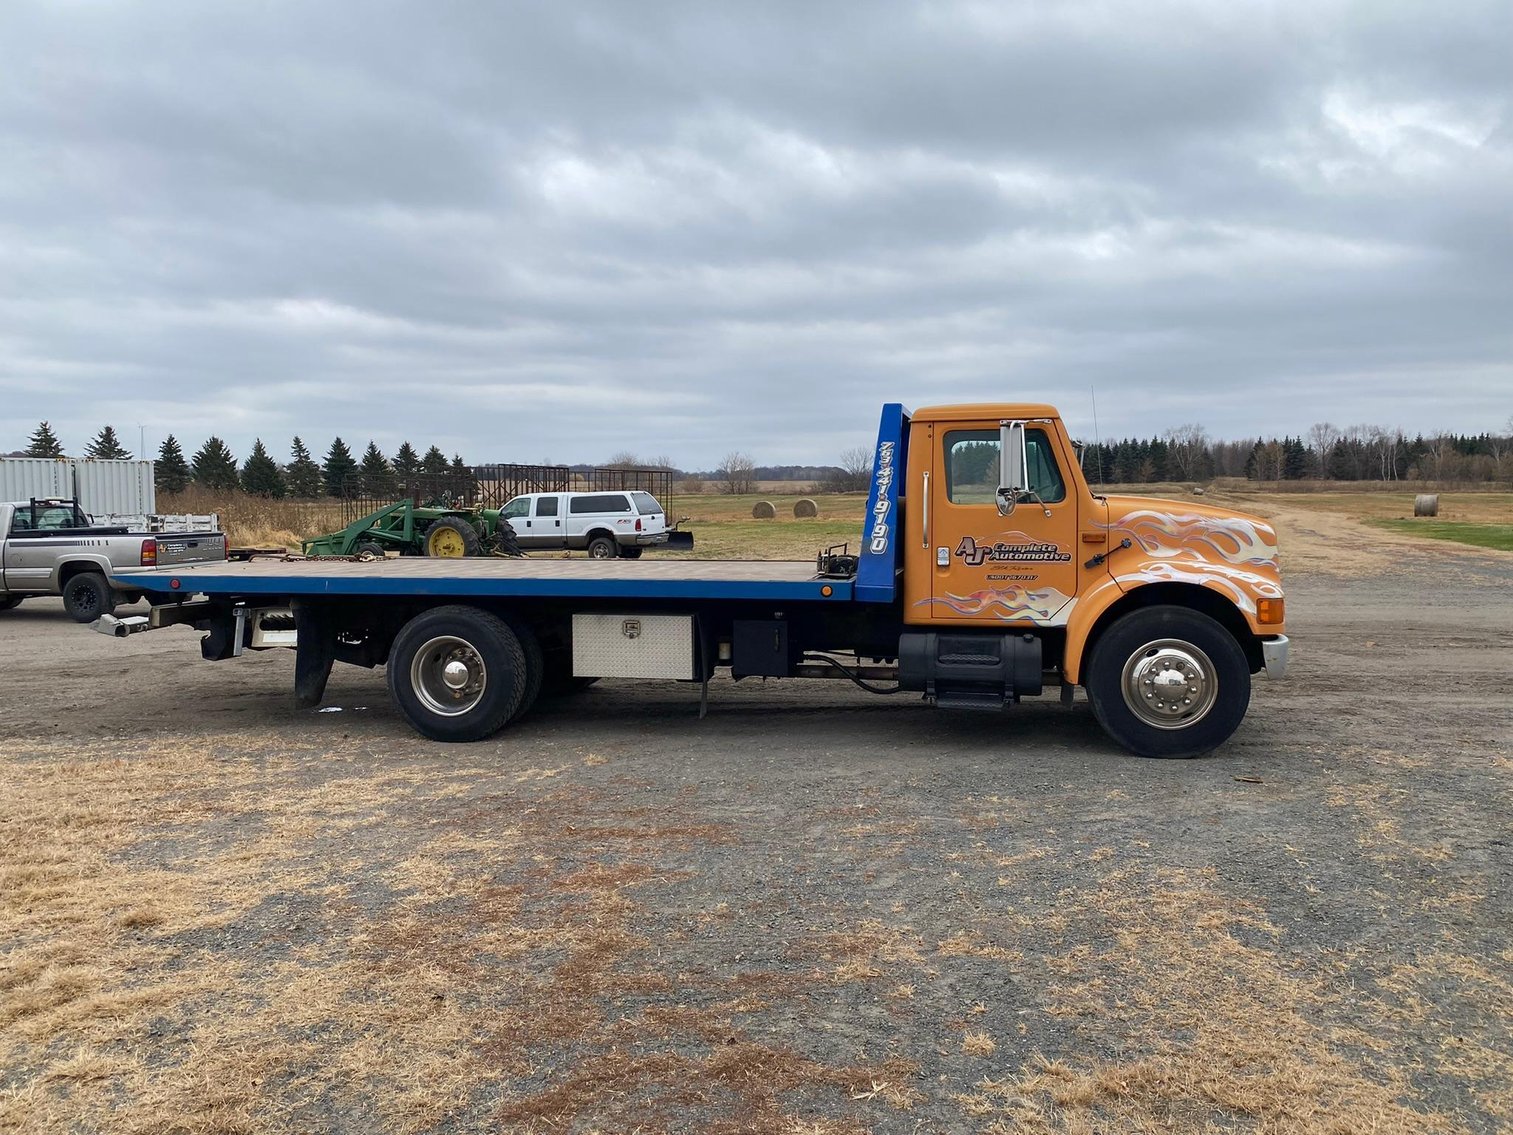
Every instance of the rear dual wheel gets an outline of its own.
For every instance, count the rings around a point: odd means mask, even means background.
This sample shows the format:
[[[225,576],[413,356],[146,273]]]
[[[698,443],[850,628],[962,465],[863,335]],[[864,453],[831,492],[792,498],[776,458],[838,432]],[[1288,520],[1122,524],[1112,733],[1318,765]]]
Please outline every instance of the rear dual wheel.
[[[424,612],[405,625],[393,643],[387,667],[387,682],[397,706],[418,732],[429,738],[442,741],[471,741],[486,738],[527,711],[538,697],[544,672],[541,649],[529,626],[470,606],[451,605]]]

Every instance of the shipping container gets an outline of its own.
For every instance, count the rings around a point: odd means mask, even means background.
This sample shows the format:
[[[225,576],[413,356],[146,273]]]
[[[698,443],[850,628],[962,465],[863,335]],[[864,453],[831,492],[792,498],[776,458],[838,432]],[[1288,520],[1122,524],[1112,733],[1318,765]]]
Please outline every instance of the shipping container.
[[[22,501],[34,498],[77,498],[83,511],[92,514],[148,515],[155,511],[154,461],[16,457],[0,459],[0,501]]]

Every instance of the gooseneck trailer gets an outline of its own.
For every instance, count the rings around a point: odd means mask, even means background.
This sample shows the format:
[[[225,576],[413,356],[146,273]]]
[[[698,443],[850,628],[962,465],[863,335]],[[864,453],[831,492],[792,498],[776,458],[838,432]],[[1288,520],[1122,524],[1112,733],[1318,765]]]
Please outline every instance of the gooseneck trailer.
[[[295,696],[302,705],[318,705],[334,662],[386,668],[389,688],[401,712],[421,734],[439,741],[486,738],[529,711],[543,689],[568,688],[602,677],[678,679],[704,684],[722,668],[735,677],[851,679],[868,688],[886,680],[936,706],[999,710],[1051,688],[1068,701],[1081,684],[1101,725],[1121,746],[1147,756],[1188,756],[1212,750],[1234,733],[1248,709],[1252,674],[1284,675],[1288,651],[1275,531],[1261,519],[1183,502],[1102,495],[1090,491],[1058,413],[1044,404],[945,406],[913,412],[893,403],[882,408],[865,522],[858,546],[827,549],[814,562],[407,558],[348,562],[271,559],[117,571],[114,586],[153,598],[152,628],[184,623],[202,629],[202,656],[221,661],[258,648],[293,647]]]

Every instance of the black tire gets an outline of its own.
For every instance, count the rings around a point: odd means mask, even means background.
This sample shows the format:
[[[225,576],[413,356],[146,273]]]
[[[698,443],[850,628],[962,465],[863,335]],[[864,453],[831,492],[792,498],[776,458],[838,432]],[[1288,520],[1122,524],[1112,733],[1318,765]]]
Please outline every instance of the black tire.
[[[18,606],[23,600],[23,596],[9,595],[0,598],[0,611],[4,611],[13,609]]]
[[[422,542],[425,556],[445,556],[450,553],[440,550],[442,546],[460,547],[462,556],[473,557],[481,553],[481,540],[474,526],[463,518],[446,516],[436,520],[427,528]],[[456,533],[458,540],[454,541],[448,538],[447,533]]]
[[[527,690],[527,661],[520,640],[508,624],[497,616],[470,606],[454,605],[432,609],[411,619],[400,631],[391,648],[386,677],[391,694],[404,716],[419,733],[433,740],[452,742],[473,741],[490,736],[506,724],[519,710]],[[447,685],[445,672],[452,661],[462,665],[467,685],[452,691]]]
[[[509,520],[500,517],[496,523],[494,538],[494,543],[496,551],[507,556],[523,558],[525,553],[520,546],[515,532]]]
[[[74,621],[83,624],[92,623],[104,615],[114,613],[119,598],[109,586],[103,574],[95,571],[84,571],[70,578],[63,588],[62,596],[65,610]]]
[[[1231,633],[1211,617],[1186,608],[1166,605],[1138,609],[1119,618],[1097,641],[1082,678],[1096,719],[1112,739],[1138,756],[1162,758],[1187,758],[1209,753],[1230,738],[1245,716],[1250,699],[1251,677],[1245,654]]]
[[[367,554],[379,558],[385,558],[385,550],[383,546],[377,542],[369,540],[361,542],[357,545],[355,550],[356,554]]]
[[[605,559],[617,558],[620,550],[618,544],[612,536],[600,534],[594,536],[587,546],[587,553],[590,558]]]
[[[537,702],[542,692],[545,676],[545,656],[538,637],[528,624],[513,616],[506,615],[504,619],[520,641],[525,661],[525,685],[520,705],[509,721],[513,722],[528,714]]]
[[[621,557],[629,559],[638,559],[642,556],[643,548],[637,546],[635,547],[625,547],[621,548],[619,553]]]

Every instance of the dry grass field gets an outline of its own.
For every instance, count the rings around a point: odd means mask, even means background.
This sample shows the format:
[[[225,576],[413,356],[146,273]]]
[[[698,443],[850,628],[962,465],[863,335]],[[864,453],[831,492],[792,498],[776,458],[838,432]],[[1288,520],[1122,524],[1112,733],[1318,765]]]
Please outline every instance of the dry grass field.
[[[1354,516],[1267,498],[1283,531],[1296,666],[1288,683],[1258,685],[1248,723],[1223,751],[1197,762],[1143,762],[1110,749],[1083,704],[1027,703],[1005,716],[943,713],[832,683],[717,683],[703,723],[685,686],[611,681],[540,709],[495,740],[459,748],[416,739],[388,705],[380,673],[340,669],[323,713],[294,708],[285,653],[203,664],[187,630],[109,640],[72,625],[50,599],[0,614],[0,667],[8,686],[0,739],[0,1131],[238,1135],[291,1132],[1012,1133],[1489,1133],[1513,1128],[1513,706],[1513,558],[1380,533]],[[709,500],[707,524],[741,526],[741,502]]]

